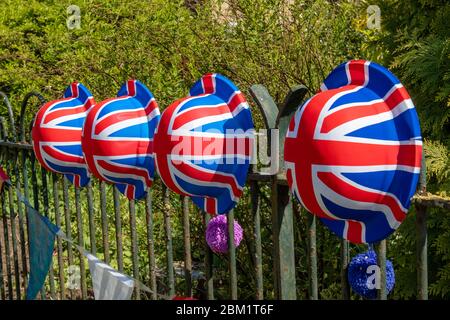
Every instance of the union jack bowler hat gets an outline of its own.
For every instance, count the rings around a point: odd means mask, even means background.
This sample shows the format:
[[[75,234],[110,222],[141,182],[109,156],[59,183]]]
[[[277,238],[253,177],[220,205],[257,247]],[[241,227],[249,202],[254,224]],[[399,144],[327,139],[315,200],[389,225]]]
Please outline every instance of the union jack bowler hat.
[[[405,88],[393,74],[382,66],[372,62],[361,60],[354,60],[342,64],[332,71],[322,84],[320,92],[305,102],[292,119],[287,133],[285,147],[285,164],[288,183],[292,192],[307,210],[320,218],[323,223],[337,235],[354,243],[373,243],[384,239],[397,229],[405,217],[418,182],[421,167],[422,149],[422,141],[418,117],[413,103]]]
[[[155,135],[155,153],[157,169],[162,180],[168,188],[179,194],[190,196],[193,202],[201,209],[210,214],[223,214],[228,212],[236,205],[244,187],[250,163],[254,134],[254,128],[249,106],[244,96],[230,80],[219,74],[206,74],[194,84],[190,91],[190,95],[176,101],[164,110]]]
[[[155,98],[146,86],[137,80],[128,80],[120,89],[116,98],[111,98],[103,101],[93,107],[87,116],[82,135],[82,149],[89,168],[93,175],[102,180],[115,184],[119,191],[124,194],[130,199],[139,199],[145,196],[147,188],[151,186],[154,174],[153,143],[154,132],[160,117],[160,113]]]
[[[81,142],[82,128],[88,111],[94,106],[95,102],[89,90],[80,83],[74,82],[64,91],[64,98],[47,102],[40,108],[35,117],[32,129],[32,141],[33,149],[37,159],[43,167],[50,171],[64,174],[67,179],[77,187],[83,187],[90,181],[88,169],[82,154]]]

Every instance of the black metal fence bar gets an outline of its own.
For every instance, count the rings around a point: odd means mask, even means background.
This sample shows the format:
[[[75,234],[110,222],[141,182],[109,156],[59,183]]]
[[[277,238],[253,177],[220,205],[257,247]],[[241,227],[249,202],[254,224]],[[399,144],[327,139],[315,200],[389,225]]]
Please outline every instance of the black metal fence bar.
[[[19,169],[18,171],[17,164],[14,168],[14,171],[16,183],[15,184],[17,200],[18,214],[19,233],[20,245],[21,269],[22,281],[23,288],[26,288],[28,271],[27,264],[27,251],[25,233],[25,224],[23,208],[21,201],[19,199],[19,193],[21,193],[20,176]],[[13,158],[16,164],[19,163],[20,162],[19,157],[19,150],[14,150],[14,154]]]
[[[96,242],[94,216],[93,199],[92,183],[90,181],[86,187],[87,195],[88,212],[89,230],[90,250],[95,256],[97,252]]]
[[[348,300],[350,297],[350,289],[348,284],[347,273],[347,269],[349,261],[349,242],[346,240],[341,240],[340,248],[341,270],[341,299],[344,300]]]
[[[175,295],[175,281],[173,259],[173,247],[172,240],[171,221],[170,216],[171,210],[169,198],[170,197],[170,193],[169,189],[164,186],[163,189],[163,204],[164,210],[163,214],[165,235],[166,235],[166,249],[167,271],[167,277],[169,292],[170,297]]]
[[[22,168],[23,195],[27,199],[29,199],[30,192],[29,187],[27,159],[27,155],[28,151],[22,148],[20,151],[22,161],[21,163],[23,167]],[[28,272],[28,268],[27,257],[29,256],[29,252],[28,238],[27,230],[28,230],[27,224],[28,218],[27,213],[29,208],[25,207],[25,216],[22,225],[23,230],[20,232],[24,232],[24,239],[25,239],[23,244],[25,252],[24,261],[24,274],[25,280],[24,285],[26,288]]]
[[[381,300],[386,300],[387,298],[386,277],[386,251],[387,249],[386,244],[386,240],[383,240],[378,243],[377,250],[377,263],[380,269],[380,289],[378,289],[378,299]]]
[[[135,200],[129,200],[129,214],[130,220],[131,242],[132,263],[133,271],[133,277],[139,281],[140,277],[139,269],[138,248],[138,241],[136,227],[136,205]],[[140,287],[137,285],[135,293],[135,298],[140,301]]]
[[[262,258],[262,247],[261,230],[261,226],[259,190],[258,181],[250,181],[251,203],[251,208],[253,219],[254,238],[255,246],[254,250],[255,260],[256,286],[256,291],[255,298],[258,300],[262,300],[264,297],[263,279]]]
[[[189,205],[189,198],[185,196],[182,196],[182,200],[183,226],[184,248],[184,263],[185,285],[185,296],[192,296],[192,264],[191,249],[190,226],[189,218],[190,214]]]
[[[0,198],[1,204],[1,210],[3,226],[4,246],[5,257],[7,281],[8,297],[9,300],[13,300],[13,287],[12,274],[10,257],[10,253],[8,223],[5,205],[5,201],[3,193]]]
[[[428,300],[428,274],[427,251],[427,226],[426,222],[427,218],[427,207],[420,205],[416,205],[416,252],[417,256],[416,260],[417,274],[417,295],[418,299],[423,300]]]
[[[13,170],[15,177],[15,187],[16,189],[14,201],[17,201],[17,213],[19,233],[20,260],[21,276],[21,286],[26,289],[27,277],[27,263],[26,256],[27,258],[26,245],[25,233],[24,224],[24,216],[22,204],[19,200],[19,193],[21,192],[20,181],[20,176],[19,171],[17,167],[17,163],[19,163],[19,150],[10,150],[13,151],[12,155],[12,159],[15,163]]]
[[[428,300],[428,271],[427,248],[428,233],[427,232],[427,206],[420,204],[416,204],[416,257],[417,279],[417,291],[418,299],[424,300]],[[426,194],[427,183],[426,182],[426,170],[425,153],[422,154],[421,164],[422,168],[419,179],[419,194]],[[450,204],[448,204],[449,208]]]
[[[4,288],[4,282],[3,263],[3,246],[1,238],[0,239],[0,298],[1,300],[5,300],[6,298],[6,296]]]
[[[11,240],[13,257],[14,273],[15,287],[16,299],[21,300],[21,292],[20,275],[18,255],[18,248],[16,232],[16,216],[14,208],[14,202],[12,188],[8,188],[9,216],[8,214],[10,224],[11,236]]]
[[[152,202],[152,198],[150,190],[147,190],[146,201],[146,212],[147,234],[147,250],[149,261],[150,287],[152,291],[151,296],[152,299],[155,300],[157,299],[157,289],[156,270],[155,247],[154,243],[153,230],[153,219]]]
[[[9,239],[8,235],[9,235],[8,229],[5,202],[4,196],[2,193],[0,196],[1,207],[1,211],[3,227],[3,249],[0,253],[1,254],[5,253],[5,257],[4,262],[5,260],[6,274],[6,285],[3,290],[3,294],[5,295],[5,289],[8,293],[8,299],[13,300],[12,276],[11,271],[10,256]],[[6,139],[7,134],[5,122],[4,118],[0,118],[0,122],[1,126],[0,135],[2,139]],[[2,150],[2,157],[5,157],[8,150]],[[6,97],[4,94],[0,96]],[[2,274],[3,277],[3,271]]]
[[[117,254],[117,258],[118,270],[123,273],[123,248],[122,235],[123,237],[122,231],[120,200],[119,201],[120,194],[117,188],[113,187],[114,206],[115,216],[115,230],[116,238]]]
[[[82,247],[84,247],[84,233],[82,215],[81,211],[80,194],[80,188],[74,188],[75,196],[75,206],[76,210],[77,228],[78,244]],[[84,261],[84,255],[79,251],[79,262],[81,281],[81,291],[83,300],[87,299],[87,290],[86,273],[86,269]]]
[[[318,285],[317,262],[317,255],[316,232],[316,217],[312,215],[308,214],[308,263],[309,267],[308,271],[309,275],[309,300],[318,300]]]
[[[62,179],[63,185],[63,194],[64,208],[65,230],[67,236],[71,239],[72,239],[71,222],[71,212],[69,204],[69,199],[68,184],[67,180],[64,178]],[[68,245],[67,248],[67,255],[69,267],[74,265],[74,259],[73,255],[72,246]],[[70,298],[73,299],[74,297],[74,291],[72,287],[70,290]]]
[[[205,239],[205,266],[206,288],[206,295],[208,300],[214,300],[214,282],[213,261],[213,253],[211,249],[209,247]],[[207,226],[211,218],[211,217],[208,213],[202,212],[204,216],[205,227]]]
[[[230,282],[231,300],[237,300],[237,283],[236,260],[236,250],[234,244],[234,212],[232,209],[228,214],[227,220],[228,234],[228,248],[229,262]]]
[[[57,240],[57,251],[58,271],[60,291],[60,300],[64,300],[66,296],[65,293],[65,282],[64,271],[63,252],[62,241],[60,237],[57,237],[56,242]],[[55,215],[55,221],[57,226],[61,229],[61,219],[60,210],[59,195],[58,176],[54,173],[52,174],[53,188],[53,196]]]
[[[100,207],[102,227],[102,239],[104,258],[105,263],[109,264],[110,262],[109,234],[108,223],[109,221],[107,213],[106,192],[106,187],[105,182],[101,181],[100,181],[99,185],[100,201]]]

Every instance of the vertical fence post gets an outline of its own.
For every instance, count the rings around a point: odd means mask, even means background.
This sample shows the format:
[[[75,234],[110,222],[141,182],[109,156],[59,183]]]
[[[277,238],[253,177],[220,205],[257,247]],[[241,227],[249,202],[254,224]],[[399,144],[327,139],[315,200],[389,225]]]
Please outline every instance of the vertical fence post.
[[[24,196],[27,201],[29,201],[29,194],[30,196],[28,180],[27,156],[27,151],[23,149],[21,153],[22,163],[22,170],[23,188]],[[22,223],[22,227],[24,235],[24,239],[28,240],[28,216],[27,214],[29,209],[26,205],[25,208],[24,220]],[[25,275],[25,279],[24,286],[27,287],[27,280],[28,270],[27,259],[25,258],[24,269]],[[25,241],[28,243],[28,247],[24,242],[24,247],[23,249],[25,253],[25,257],[29,256],[29,241]]]
[[[12,276],[11,271],[10,256],[9,239],[9,234],[6,213],[4,194],[0,193],[1,211],[3,227],[4,243],[5,260],[6,272],[6,281],[8,288],[8,299],[13,300]],[[0,116],[0,126],[1,124],[0,136],[2,140],[7,138],[6,127],[5,128],[4,118]],[[9,110],[8,100],[6,96],[0,91],[0,96],[3,96],[4,101],[7,105]],[[0,251],[0,255],[2,255],[4,251]],[[6,296],[5,292],[2,293]]]
[[[421,300],[428,300],[428,272],[427,249],[427,207],[422,205],[416,205],[416,255],[417,277],[417,298]],[[419,194],[426,194],[426,170],[425,155],[423,152],[422,159],[421,170],[419,184]]]
[[[118,189],[114,185],[113,190],[114,205],[115,217],[115,226],[116,236],[117,254],[117,258],[118,268],[119,272],[123,272],[123,247],[122,236],[123,238],[122,229],[121,219],[120,202],[120,195]]]
[[[132,259],[133,277],[139,281],[139,270],[138,247],[138,242],[136,226],[136,215],[135,200],[129,200],[130,227],[131,235],[132,255]],[[136,285],[135,294],[136,300],[140,300],[140,287]]]
[[[152,202],[152,196],[150,191],[148,188],[146,199],[146,211],[147,233],[148,255],[149,257],[150,285],[152,292],[151,296],[153,300],[157,300],[157,293],[156,270],[155,251],[154,247],[153,226]]]
[[[293,215],[293,206],[291,193],[285,179],[284,149],[285,139],[291,119],[301,104],[307,92],[306,86],[296,86],[291,88],[286,97],[281,105],[277,119],[277,127],[279,130],[279,138],[278,142],[279,148],[279,167],[283,175],[283,186],[278,181],[277,185],[276,201],[278,210],[273,212],[278,216],[277,227],[279,234],[279,247],[280,253],[278,258],[280,261],[279,269],[280,275],[280,287],[279,291],[281,299],[296,299],[295,255],[294,244]],[[275,178],[278,180],[279,174]]]
[[[341,242],[340,250],[341,266],[341,275],[340,273],[341,281],[341,299],[344,300],[349,300],[350,298],[350,289],[348,284],[347,269],[349,261],[349,241],[342,239]]]
[[[185,296],[190,297],[192,294],[192,265],[190,236],[189,209],[189,198],[186,196],[182,196],[183,216],[183,225],[184,247],[184,262],[185,284]]]
[[[109,242],[108,218],[107,212],[106,195],[106,186],[104,181],[100,181],[99,183],[100,195],[100,208],[101,212],[102,230],[102,237],[104,256],[104,261],[108,264],[110,263]]]
[[[65,299],[65,285],[63,255],[62,242],[60,237],[56,237],[57,243],[58,265],[58,270],[60,289],[60,298],[61,300]],[[59,195],[58,180],[58,176],[54,173],[52,174],[53,188],[53,197],[55,214],[56,224],[61,229],[61,221],[59,203]]]
[[[75,199],[75,203],[77,223],[78,241],[79,246],[84,247],[84,240],[83,221],[81,212],[80,193],[80,188],[74,187]],[[83,254],[79,251],[80,270],[81,280],[81,289],[82,299],[85,300],[87,299],[86,275],[85,263]]]
[[[428,300],[428,276],[427,253],[427,208],[422,205],[416,205],[416,248],[417,284],[417,298],[421,300]]]
[[[306,95],[307,89],[303,86],[292,87],[279,109],[264,86],[260,85],[252,85],[250,91],[262,114],[267,130],[278,129],[278,141],[273,141],[269,140],[272,144],[277,143],[279,151],[275,154],[271,154],[272,161],[271,165],[275,165],[278,170],[272,177],[272,220],[274,251],[274,275],[275,281],[274,286],[277,299],[285,299],[292,300],[296,299],[295,255],[294,247],[293,224],[293,211],[291,195],[284,176],[284,140],[289,126],[289,122]],[[277,154],[280,159],[275,159]]]
[[[5,256],[6,264],[5,262],[6,268],[6,275],[8,290],[8,299],[13,300],[12,274],[10,258],[9,234],[8,221],[7,222],[4,194],[0,194],[1,207],[2,221],[3,225],[4,245]]]
[[[380,269],[380,288],[377,293],[377,298],[380,300],[386,300],[387,298],[386,277],[386,240],[383,240],[379,242],[377,250],[377,263]]]
[[[168,282],[169,290],[169,294],[171,297],[175,295],[175,283],[173,261],[173,251],[172,238],[170,216],[171,211],[170,208],[170,197],[169,199],[170,192],[167,187],[163,186],[163,196],[164,212],[163,212],[165,232],[166,236],[166,244],[167,266]]]
[[[287,186],[279,184],[274,177],[272,192],[273,201],[272,204],[272,222],[274,246],[274,262],[276,298],[286,300],[296,300],[295,264],[294,251],[293,226],[293,211],[291,198],[289,189]]]
[[[20,177],[18,167],[18,150],[11,149],[10,157],[11,165],[11,171],[14,172],[15,180],[15,193],[14,193],[17,197],[17,214],[12,210],[11,217],[12,221],[11,222],[14,227],[14,232],[13,237],[16,238],[17,237],[16,230],[16,216],[18,219],[17,223],[19,230],[19,243],[16,250],[17,252],[17,261],[19,257],[19,248],[20,250],[21,262],[18,266],[19,274],[15,277],[19,279],[17,285],[18,299],[21,299],[22,284],[25,290],[27,281],[26,262],[25,241],[23,225],[23,218],[22,205],[19,199],[18,193],[20,192]],[[10,197],[10,208],[13,208],[13,204],[16,200],[13,194],[12,185],[9,189]],[[20,279],[20,274],[23,276]]]
[[[64,210],[65,226],[66,230],[66,234],[69,239],[72,239],[71,220],[71,212],[69,204],[69,196],[67,179],[64,178],[62,179],[63,183],[63,192]],[[68,262],[69,266],[73,266],[74,262],[72,247],[73,246],[69,245],[67,247]],[[73,299],[74,297],[74,291],[72,288],[70,291],[70,298]]]
[[[232,209],[228,214],[227,219],[228,238],[229,264],[230,278],[230,282],[231,300],[237,300],[237,284],[236,261],[236,251],[234,243],[234,212]]]
[[[15,164],[13,169],[15,176],[16,184],[15,182],[16,193],[18,204],[18,216],[19,232],[20,246],[21,258],[22,278],[22,282],[24,290],[26,289],[27,285],[27,276],[28,274],[27,261],[26,242],[24,224],[24,213],[22,210],[22,204],[19,198],[19,194],[21,189],[20,178],[20,173],[18,169],[19,155],[19,150],[16,150],[14,153]],[[25,211],[26,213],[26,206]]]
[[[14,276],[16,297],[17,300],[21,300],[20,272],[19,266],[18,255],[17,237],[16,232],[16,214],[14,208],[14,199],[12,190],[12,186],[9,186],[8,188],[9,214],[10,225],[11,233],[12,244],[13,254]]]
[[[90,245],[90,249],[92,254],[95,255],[97,254],[96,239],[95,232],[94,213],[93,200],[92,183],[90,180],[86,187],[87,191],[87,195],[88,213],[89,235]]]
[[[264,298],[263,285],[262,255],[261,231],[259,195],[259,191],[258,184],[255,180],[250,181],[251,203],[251,207],[253,215],[254,232],[255,246],[255,261],[256,283],[256,299],[261,300]]]
[[[213,263],[213,254],[211,250],[205,240],[205,247],[206,251],[205,256],[205,265],[206,283],[207,299],[210,300],[214,300],[214,284]],[[203,211],[205,223],[205,229],[208,224],[211,218],[211,217],[208,213],[204,212]]]
[[[308,239],[308,263],[309,285],[309,300],[318,300],[318,286],[317,263],[317,255],[316,232],[316,216],[311,214],[307,213],[308,217],[308,233],[307,231]]]
[[[5,298],[4,283],[3,264],[3,256],[2,241],[0,237],[0,298],[1,300],[5,300],[6,296]]]

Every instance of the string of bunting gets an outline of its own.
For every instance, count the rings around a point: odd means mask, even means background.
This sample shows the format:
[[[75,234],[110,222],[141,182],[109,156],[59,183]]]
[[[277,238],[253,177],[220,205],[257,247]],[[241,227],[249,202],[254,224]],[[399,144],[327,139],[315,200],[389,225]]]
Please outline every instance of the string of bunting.
[[[18,198],[28,209],[29,219],[34,222],[29,224],[35,228],[41,224],[45,226],[50,232],[47,232],[50,236],[46,246],[42,241],[45,231],[36,232],[40,239],[37,244],[40,248],[33,244],[33,236],[30,237],[30,256],[30,265],[31,265],[29,285],[27,289],[27,299],[34,299],[42,286],[43,285],[50,266],[53,249],[55,235],[66,241],[73,246],[78,249],[80,253],[88,259],[94,287],[94,293],[96,300],[121,300],[130,299],[132,292],[135,287],[152,294],[155,292],[149,288],[139,280],[130,276],[120,273],[70,238],[57,226],[52,223],[44,216],[39,213],[16,188]],[[164,300],[171,300],[171,297],[162,294],[156,293],[157,297]],[[33,260],[38,260],[42,263],[33,263]],[[32,229],[29,234],[33,234]],[[45,247],[50,249],[45,251]]]

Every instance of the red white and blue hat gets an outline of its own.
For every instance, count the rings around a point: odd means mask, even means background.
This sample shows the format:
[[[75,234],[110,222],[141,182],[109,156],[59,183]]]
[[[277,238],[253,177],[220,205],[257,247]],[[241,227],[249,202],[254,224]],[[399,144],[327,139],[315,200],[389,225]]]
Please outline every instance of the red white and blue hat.
[[[418,182],[421,167],[422,149],[422,141],[418,117],[413,103],[406,90],[397,78],[387,69],[375,63],[362,60],[353,60],[340,65],[325,79],[320,92],[311,98],[298,109],[290,124],[285,143],[285,161],[288,183],[292,191],[304,207],[311,213],[321,218],[321,221],[337,235],[354,243],[373,243],[385,238],[398,228],[406,215]]]
[[[120,89],[116,98],[111,98],[103,101],[93,107],[86,118],[82,139],[82,149],[90,171],[99,179],[115,184],[120,192],[124,194],[130,199],[139,199],[145,196],[147,188],[151,186],[154,174],[153,143],[154,132],[160,117],[160,113],[155,98],[146,86],[137,80],[129,80]]]
[[[254,132],[254,128],[249,107],[244,96],[230,80],[219,74],[206,74],[191,87],[189,96],[178,100],[173,103],[163,112],[155,136],[155,155],[158,172],[165,185],[177,193],[190,196],[193,202],[201,209],[211,214],[221,214],[226,213],[234,207],[242,193],[250,163]]]
[[[84,187],[89,181],[89,175],[87,166],[83,157],[81,146],[81,139],[82,129],[87,113],[95,103],[91,93],[87,88],[80,83],[74,82],[64,91],[64,98],[45,103],[36,114],[32,129],[32,133],[33,149],[36,157],[43,167],[50,171],[64,174],[68,180],[77,187]]]

